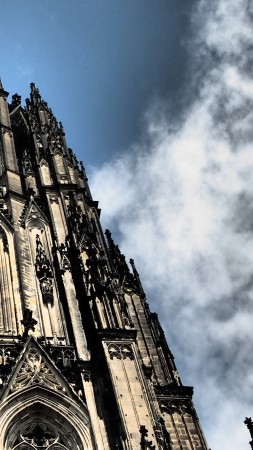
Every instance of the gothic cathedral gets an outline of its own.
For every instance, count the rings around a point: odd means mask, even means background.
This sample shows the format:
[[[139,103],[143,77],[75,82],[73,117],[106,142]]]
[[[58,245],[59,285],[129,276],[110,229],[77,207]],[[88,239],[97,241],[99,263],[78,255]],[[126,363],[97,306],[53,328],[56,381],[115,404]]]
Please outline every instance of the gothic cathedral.
[[[10,104],[7,100],[8,94],[0,83],[0,450],[208,450],[192,401],[193,389],[182,384],[157,316],[150,311],[133,259],[128,265],[108,230],[103,234],[100,223],[98,204],[92,198],[84,169],[66,143],[63,127],[56,119],[36,87],[32,83],[30,98],[22,108],[20,95],[14,95]]]

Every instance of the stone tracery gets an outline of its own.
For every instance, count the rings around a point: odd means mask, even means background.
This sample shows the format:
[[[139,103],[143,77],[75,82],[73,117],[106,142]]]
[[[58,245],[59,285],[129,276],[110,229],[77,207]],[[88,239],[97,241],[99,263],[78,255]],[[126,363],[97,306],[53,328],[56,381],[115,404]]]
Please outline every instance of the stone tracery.
[[[30,444],[33,448],[37,450],[41,449],[46,450],[50,446],[55,443],[59,440],[59,434],[56,429],[51,426],[40,421],[36,420],[37,421],[32,421],[24,426],[24,427],[20,429],[18,440],[22,443]],[[15,445],[14,449],[17,449],[21,446],[18,444],[17,446]]]
[[[36,385],[41,384],[49,387],[55,390],[63,391],[65,389],[63,387],[49,368],[46,363],[36,349],[32,347],[28,351],[19,372],[16,375],[16,377],[12,384],[11,389],[12,391],[16,391],[35,384]]]

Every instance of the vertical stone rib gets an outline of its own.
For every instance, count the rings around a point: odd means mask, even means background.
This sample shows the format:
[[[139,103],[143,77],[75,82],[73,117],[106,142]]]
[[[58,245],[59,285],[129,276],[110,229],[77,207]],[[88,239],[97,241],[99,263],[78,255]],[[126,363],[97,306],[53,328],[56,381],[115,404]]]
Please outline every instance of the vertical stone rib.
[[[2,294],[2,300],[3,314],[4,332],[6,332],[8,328],[8,321],[7,316],[6,301],[5,282],[4,273],[3,254],[3,247],[2,238],[0,238],[0,266],[1,282],[1,286],[0,286]]]
[[[12,330],[11,305],[10,291],[9,287],[8,270],[6,263],[6,251],[4,249],[2,256],[4,257],[2,258],[4,277],[5,282],[4,280],[5,289],[4,287],[5,292],[6,310],[7,316],[8,330],[6,331],[14,331]]]
[[[182,421],[185,428],[186,433],[189,441],[190,443],[191,450],[195,450],[195,447],[193,443],[191,434],[189,430],[186,422],[184,416],[183,412],[182,415]]]
[[[1,288],[2,284],[1,273],[1,268],[0,271],[0,334],[2,334],[4,330],[4,319],[3,302],[2,290]]]
[[[56,333],[54,324],[53,319],[52,306],[49,302],[48,305],[47,304],[49,319],[51,328],[53,337],[54,337],[55,340],[56,337]]]
[[[84,331],[82,324],[81,316],[76,296],[71,273],[67,270],[63,275],[63,281],[66,293],[69,311],[72,323],[78,355],[78,357],[88,361],[90,357],[87,347],[87,343]]]
[[[184,450],[182,445],[180,437],[178,431],[174,418],[173,414],[173,410],[171,413],[171,421],[173,425],[173,426],[176,436],[179,447],[180,445],[180,450]]]
[[[12,326],[12,332],[17,333],[16,319],[15,308],[14,300],[13,287],[13,283],[11,275],[11,270],[9,252],[4,252],[6,271],[7,269],[8,287],[9,298],[10,318]]]

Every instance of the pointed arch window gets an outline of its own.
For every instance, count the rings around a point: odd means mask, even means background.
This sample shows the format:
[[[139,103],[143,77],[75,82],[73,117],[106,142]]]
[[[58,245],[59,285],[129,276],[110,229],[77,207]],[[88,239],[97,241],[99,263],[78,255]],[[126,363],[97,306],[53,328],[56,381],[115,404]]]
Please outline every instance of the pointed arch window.
[[[86,411],[75,403],[74,399],[64,395],[59,396],[59,392],[35,383],[27,389],[23,389],[15,395],[8,396],[9,404],[5,411],[0,417],[0,446],[1,450],[85,450],[93,448],[90,431],[90,422]]]
[[[42,179],[43,184],[46,185],[51,185],[52,183],[52,179],[50,173],[49,167],[47,162],[43,159],[42,159],[40,163],[40,167]]]
[[[46,450],[50,448],[50,450],[69,450],[69,447],[66,447],[61,441],[58,431],[51,425],[39,420],[35,420],[28,423],[20,429],[17,439],[13,448],[13,450]]]
[[[55,153],[55,157],[56,169],[59,174],[65,174],[65,169],[63,160],[63,156],[61,152],[57,150]]]

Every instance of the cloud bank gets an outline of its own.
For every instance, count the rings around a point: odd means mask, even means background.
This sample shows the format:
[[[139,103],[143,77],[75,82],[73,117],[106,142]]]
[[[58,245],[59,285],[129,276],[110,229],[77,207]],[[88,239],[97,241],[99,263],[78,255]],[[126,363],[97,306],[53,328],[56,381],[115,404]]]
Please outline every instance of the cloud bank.
[[[134,257],[152,308],[159,312],[184,383],[195,386],[195,401],[209,445],[214,450],[229,450],[248,449],[250,436],[243,422],[245,416],[253,415],[252,403],[253,397],[252,349],[253,343],[253,84],[252,80],[253,58],[253,4],[245,0],[199,0],[192,12],[192,35],[187,45],[192,57],[191,76],[181,93],[186,99],[193,98],[185,107],[183,119],[170,116],[157,100],[145,115],[145,123],[143,137],[122,156],[93,171],[91,179],[91,187],[95,198],[100,200],[103,223],[117,234],[121,248],[127,257]]]

